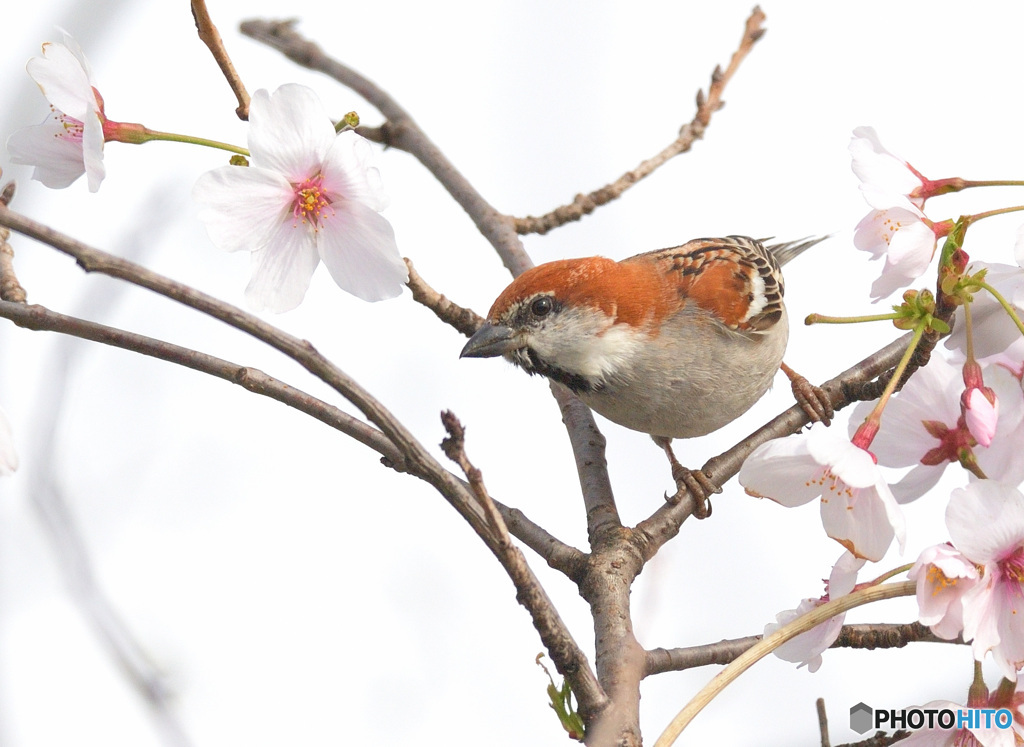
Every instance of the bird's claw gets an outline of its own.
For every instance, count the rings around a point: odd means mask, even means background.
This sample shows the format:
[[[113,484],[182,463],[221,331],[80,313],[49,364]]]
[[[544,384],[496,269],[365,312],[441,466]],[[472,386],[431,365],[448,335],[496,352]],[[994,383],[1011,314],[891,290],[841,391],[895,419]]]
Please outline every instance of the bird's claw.
[[[722,488],[713,482],[707,474],[700,470],[692,470],[680,467],[673,469],[673,477],[676,483],[677,491],[673,496],[665,495],[666,501],[673,505],[678,504],[687,493],[695,500],[695,508],[693,514],[697,519],[704,519],[712,515],[712,505],[710,501],[710,495],[722,492]]]
[[[798,375],[791,380],[793,394],[797,402],[812,422],[822,422],[828,427],[831,423],[834,412],[830,396],[821,388],[812,384],[804,377]]]

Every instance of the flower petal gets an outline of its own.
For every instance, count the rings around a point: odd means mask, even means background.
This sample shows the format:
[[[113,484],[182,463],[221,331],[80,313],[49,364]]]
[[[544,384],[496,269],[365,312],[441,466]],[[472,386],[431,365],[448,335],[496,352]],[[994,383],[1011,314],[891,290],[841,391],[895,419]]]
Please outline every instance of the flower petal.
[[[765,497],[790,508],[805,504],[822,494],[819,479],[825,470],[807,451],[806,435],[801,435],[769,441],[757,447],[745,461],[739,473],[739,481],[748,494],[758,497]]]
[[[879,476],[876,464],[868,452],[856,446],[840,432],[819,427],[811,430],[807,436],[809,452],[819,464],[828,466],[832,473],[848,485],[857,488],[867,487],[875,484]]]
[[[841,631],[845,616],[844,612],[791,639],[777,648],[773,652],[776,656],[784,660],[808,667],[809,672],[816,672],[822,664],[821,654],[831,646]],[[782,611],[776,615],[776,623],[770,623],[765,626],[763,634],[767,636],[806,613],[810,612],[820,605],[821,601],[813,599],[803,599],[796,609]]]
[[[318,243],[321,258],[339,287],[367,301],[378,301],[400,295],[408,276],[408,270],[398,251],[392,227],[385,218],[361,202],[346,201],[341,203],[334,203],[335,213],[325,219],[321,226]]]
[[[253,94],[250,106],[250,124],[248,139],[252,165],[279,172],[293,185],[316,175],[321,169],[325,157],[336,137],[333,125],[317,95],[311,88],[297,84],[284,84],[271,94],[261,88]]]
[[[327,192],[337,197],[361,202],[377,212],[385,209],[389,202],[378,170],[371,165],[373,154],[368,141],[350,130],[338,135],[328,151],[323,164],[324,187]]]
[[[82,64],[73,51],[62,44],[47,42],[42,47],[43,57],[34,57],[28,62],[26,69],[51,104],[57,109],[83,122],[88,112],[98,109],[92,82]]]
[[[35,166],[32,178],[53,189],[66,188],[85,173],[82,143],[69,137],[65,137],[66,133],[59,114],[50,114],[42,124],[23,128],[13,133],[8,139],[6,144],[12,163]]]
[[[855,556],[874,561],[880,560],[888,550],[894,536],[898,538],[901,548],[905,539],[905,521],[899,508],[885,484],[881,482],[874,487],[854,490],[848,489],[831,490],[824,495],[821,502],[821,517],[827,534],[845,547]]]
[[[999,415],[999,401],[990,402],[980,388],[970,389],[967,399],[967,406],[965,414],[965,421],[969,431],[982,446],[989,446],[992,442],[995,433]]]
[[[954,546],[975,563],[987,564],[998,561],[1002,555],[1018,547],[1024,540],[1024,495],[1014,487],[991,480],[978,480],[963,488],[953,489],[946,513],[946,523]]]
[[[923,496],[937,484],[943,475],[946,465],[927,465],[919,464],[908,472],[902,479],[890,486],[894,496],[898,504],[904,504],[909,503]]]
[[[829,598],[834,599],[852,592],[856,584],[858,573],[865,564],[867,560],[857,557],[846,550],[840,557],[834,566],[829,578],[828,587]]]
[[[293,199],[293,190],[285,178],[277,172],[255,167],[223,166],[201,175],[193,187],[193,198],[202,206],[198,216],[204,223],[213,243],[221,249],[228,251],[263,249],[276,233],[282,222],[291,225],[290,205]]]
[[[103,163],[103,150],[104,142],[103,125],[95,111],[90,111],[85,116],[83,123],[82,148],[82,156],[90,192],[97,192],[105,175],[105,167]]]
[[[252,253],[252,276],[245,292],[247,303],[257,311],[266,310],[277,313],[288,311],[298,306],[303,299],[320,259],[317,252],[313,229],[307,225],[295,225],[285,222],[280,224],[262,249]]]

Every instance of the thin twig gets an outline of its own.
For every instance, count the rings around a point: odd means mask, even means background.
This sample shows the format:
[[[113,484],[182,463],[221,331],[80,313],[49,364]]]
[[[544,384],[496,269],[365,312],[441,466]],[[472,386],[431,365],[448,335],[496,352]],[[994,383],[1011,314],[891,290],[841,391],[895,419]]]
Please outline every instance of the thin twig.
[[[296,388],[290,386],[258,369],[238,364],[168,342],[59,313],[38,305],[27,305],[0,301],[0,317],[9,319],[19,326],[36,331],[52,331],[135,352],[186,367],[224,380],[297,409],[358,441],[382,455],[389,465],[402,472],[403,454],[379,431],[338,408]]]
[[[519,549],[512,543],[501,515],[497,510],[485,487],[481,471],[471,463],[465,453],[465,429],[453,413],[446,411],[442,415],[442,422],[449,436],[440,444],[444,453],[462,469],[481,508],[488,518],[491,533],[490,537],[484,537],[516,586],[518,600],[530,610],[545,609],[545,619],[534,618],[534,623],[553,661],[559,662],[555,654],[562,659],[561,671],[566,662],[572,662],[574,670],[570,682],[580,707],[580,713],[586,723],[590,721],[610,703],[596,678],[591,672],[585,656],[568,634],[565,626]],[[576,690],[577,685],[587,689],[582,694]]]
[[[470,487],[488,520],[494,541],[502,545],[503,551],[508,549],[503,546],[510,542],[507,528],[484,484],[482,472],[470,462],[465,452],[465,429],[453,412],[446,410],[441,413],[442,423],[448,435],[441,443],[442,450],[449,459],[458,464],[466,477]]]
[[[723,107],[722,95],[726,86],[754,45],[763,35],[765,30],[762,26],[766,15],[756,6],[747,21],[741,42],[725,71],[716,66],[706,95],[699,89],[696,99],[697,109],[692,120],[681,128],[676,139],[656,155],[646,160],[611,183],[588,194],[578,194],[572,202],[539,217],[529,216],[515,219],[515,229],[520,234],[538,233],[543,234],[568,222],[579,220],[601,206],[618,198],[627,190],[645,178],[671,159],[690,150],[695,142],[703,137],[714,112]]]
[[[234,94],[238,102],[236,113],[240,120],[248,120],[250,97],[227,52],[219,33],[210,16],[204,0],[191,0],[192,13],[199,37],[210,50]]]
[[[658,648],[648,651],[645,676],[671,671],[680,671],[710,665],[727,665],[763,638],[760,634],[740,638],[693,646],[668,649]],[[847,648],[871,650],[877,649],[900,648],[915,642],[962,644],[962,638],[947,640],[938,637],[928,627],[915,623],[880,623],[844,625],[830,648]]]
[[[423,305],[430,310],[443,322],[451,326],[468,338],[486,321],[471,309],[459,306],[427,284],[415,269],[411,260],[405,257],[405,261],[409,274],[407,285],[412,292],[413,300]]]
[[[827,713],[825,706],[825,702],[823,698],[816,699],[816,710],[818,718],[820,741],[821,747],[830,747],[830,742]]]

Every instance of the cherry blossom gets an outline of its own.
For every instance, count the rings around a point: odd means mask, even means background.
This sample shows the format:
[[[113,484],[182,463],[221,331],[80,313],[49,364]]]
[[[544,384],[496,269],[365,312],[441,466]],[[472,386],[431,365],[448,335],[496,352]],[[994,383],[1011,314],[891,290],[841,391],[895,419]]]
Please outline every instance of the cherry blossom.
[[[869,252],[874,260],[885,256],[885,265],[879,278],[871,285],[871,297],[876,302],[909,285],[922,275],[928,268],[934,255],[938,239],[946,228],[945,224],[934,224],[915,206],[908,203],[904,206],[873,210],[859,222],[855,230],[854,243],[856,248]]]
[[[820,509],[825,532],[857,557],[877,561],[884,556],[895,536],[902,550],[905,539],[905,520],[871,453],[855,445],[838,433],[815,426],[808,432],[762,444],[746,460],[739,474],[739,481],[749,494],[770,499],[789,507],[805,504],[815,498],[820,498]]]
[[[816,672],[822,664],[822,653],[830,647],[838,637],[845,619],[844,612],[795,637],[778,647],[773,652],[776,656],[786,661],[797,663],[799,667],[807,666],[809,672]],[[807,598],[801,601],[796,609],[781,611],[776,616],[776,622],[767,624],[762,632],[767,636],[806,613],[826,602],[851,592],[856,584],[857,573],[866,562],[845,551],[833,568],[828,584],[828,592],[819,599]]]
[[[64,188],[76,181],[83,173],[87,175],[90,192],[97,192],[105,175],[103,160],[104,124],[103,101],[94,85],[90,67],[80,47],[71,36],[65,33],[63,44],[50,42],[43,44],[41,57],[32,58],[27,65],[28,72],[51,104],[52,111],[42,124],[21,129],[10,136],[6,144],[13,163],[34,166],[33,178],[52,188]]]
[[[0,476],[5,476],[10,475],[18,468],[18,458],[14,446],[12,429],[4,411],[0,408]]]
[[[849,148],[852,159],[852,168],[861,183],[860,188],[867,201],[876,209],[883,209],[902,205],[909,202],[918,208],[923,208],[925,198],[916,194],[928,181],[904,160],[887,150],[881,143],[873,127],[862,126],[854,129]]]
[[[980,580],[962,595],[964,640],[971,640],[974,657],[980,662],[989,651],[1006,679],[1016,680],[1018,670],[1024,663],[1024,627],[1020,623],[1024,610],[1024,496],[1016,488],[990,480],[979,480],[967,486],[953,491],[946,513],[946,522],[954,547],[973,563],[982,568]]]
[[[370,165],[370,144],[350,130],[338,134],[313,90],[297,84],[286,84],[271,94],[261,88],[251,98],[249,135],[250,166],[224,166],[200,176],[192,193],[202,207],[200,215],[214,244],[228,251],[245,250],[252,252],[252,276],[246,291],[247,302],[257,310],[288,311],[301,302],[321,259],[339,287],[365,300],[376,301],[399,295],[408,276],[406,267],[398,252],[391,224],[379,214],[387,202],[377,170]]]
[[[876,302],[917,280],[927,269],[934,255],[938,238],[946,236],[953,226],[950,221],[934,223],[925,216],[923,209],[927,196],[943,192],[947,181],[932,182],[921,175],[917,170],[882,146],[873,128],[857,127],[850,144],[852,167],[861,182],[861,192],[872,209],[858,224],[855,230],[854,246],[870,253],[872,259],[886,258],[885,265],[879,278],[872,284],[871,295]]]
[[[887,404],[880,428],[872,443],[881,466],[897,468],[913,467],[902,479],[892,484],[892,491],[898,502],[905,503],[917,499],[936,484],[949,464],[963,463],[969,467],[975,464],[985,476],[1014,484],[1024,481],[1024,460],[1018,458],[1024,438],[1024,396],[1019,381],[1004,367],[990,364],[983,367],[985,379],[1000,403],[999,417],[988,446],[984,446],[969,429],[961,406],[964,384],[959,370],[954,364],[938,355],[933,355],[928,365],[919,370]],[[851,426],[863,419],[872,408],[872,403],[861,403],[851,417]]]
[[[929,547],[924,550],[908,574],[909,579],[917,581],[916,594],[919,610],[919,620],[941,638],[951,640],[957,637],[963,628],[962,596],[975,585],[979,577],[978,569],[957,550],[948,544]]]

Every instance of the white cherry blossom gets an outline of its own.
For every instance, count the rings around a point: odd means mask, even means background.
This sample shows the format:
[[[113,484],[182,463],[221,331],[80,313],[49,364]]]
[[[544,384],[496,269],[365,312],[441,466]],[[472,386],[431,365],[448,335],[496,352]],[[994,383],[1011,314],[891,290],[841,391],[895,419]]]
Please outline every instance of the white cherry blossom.
[[[224,166],[200,176],[192,193],[202,207],[199,215],[215,245],[229,251],[246,250],[252,252],[252,276],[246,291],[247,302],[256,309],[284,312],[301,303],[317,265],[323,261],[335,282],[344,290],[369,302],[399,296],[408,275],[389,222],[378,213],[388,204],[377,170],[370,165],[371,152],[368,142],[351,131],[338,134],[314,91],[297,84],[285,84],[272,93],[262,89],[253,94],[250,109],[249,148],[250,166]]]

